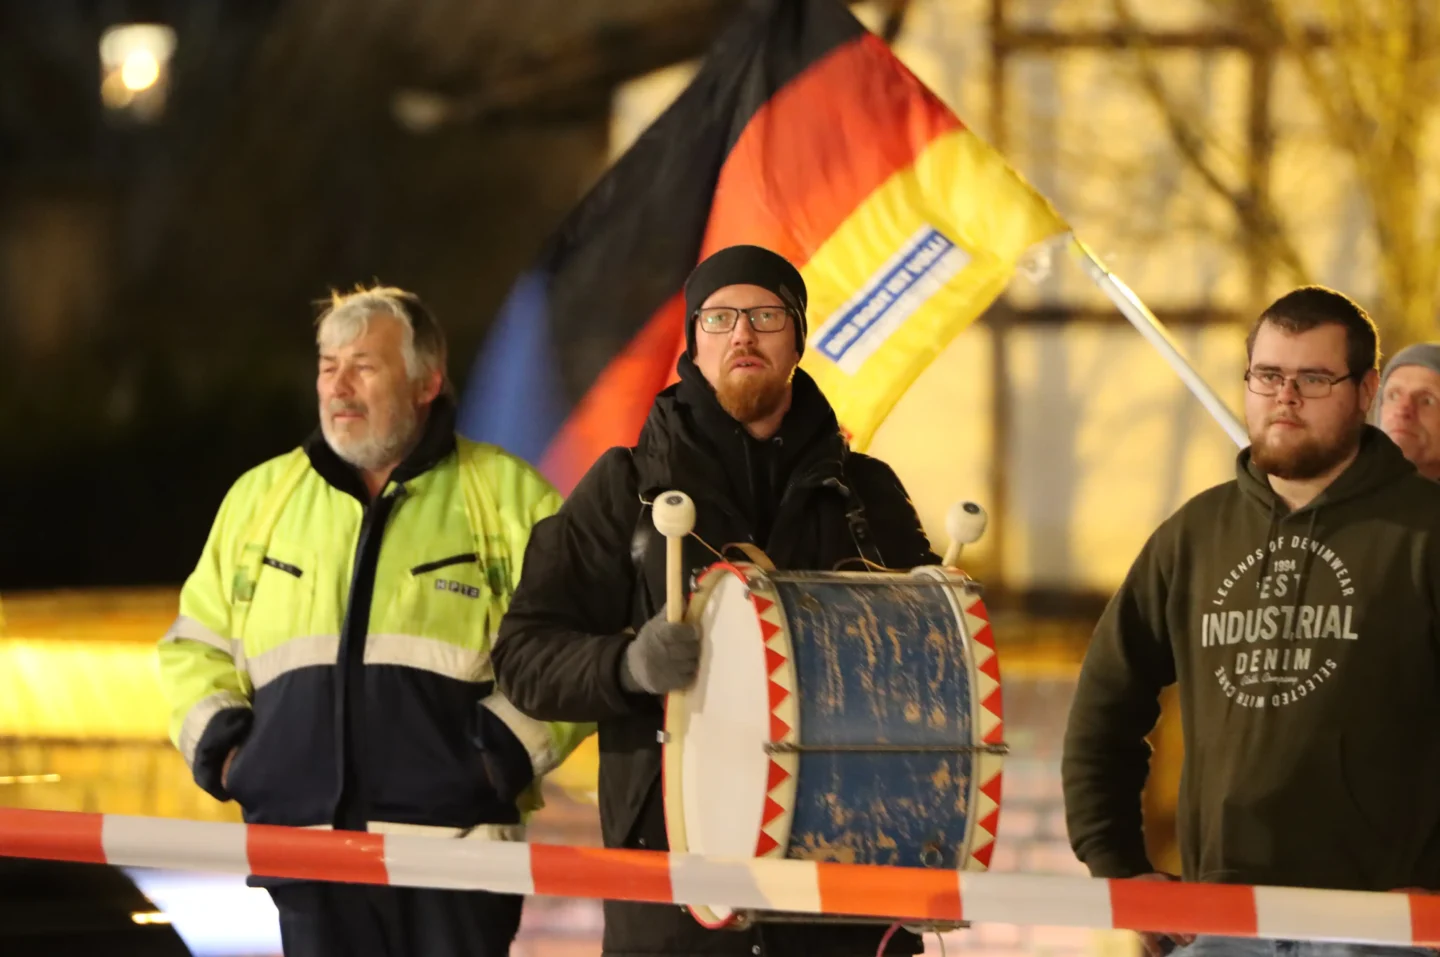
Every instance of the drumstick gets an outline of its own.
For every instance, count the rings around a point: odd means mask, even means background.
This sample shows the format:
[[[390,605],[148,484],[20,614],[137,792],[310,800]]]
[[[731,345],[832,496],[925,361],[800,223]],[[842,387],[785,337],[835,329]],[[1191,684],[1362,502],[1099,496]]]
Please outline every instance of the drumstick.
[[[666,567],[667,599],[667,622],[678,623],[684,620],[683,539],[693,530],[695,519],[695,510],[693,502],[685,493],[678,491],[669,491],[658,495],[652,506],[652,517],[655,527],[667,540]]]
[[[942,563],[947,567],[955,567],[959,559],[963,546],[974,543],[983,535],[987,524],[987,514],[978,503],[968,501],[954,503],[947,514],[946,529],[950,541]]]

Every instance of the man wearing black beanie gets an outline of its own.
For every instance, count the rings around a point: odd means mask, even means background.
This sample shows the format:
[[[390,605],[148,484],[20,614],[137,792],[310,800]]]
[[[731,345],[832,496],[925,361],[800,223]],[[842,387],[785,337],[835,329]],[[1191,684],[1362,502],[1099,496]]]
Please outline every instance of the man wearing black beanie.
[[[805,283],[797,269],[780,255],[758,246],[731,246],[699,264],[685,284],[687,349],[678,362],[679,382],[659,394],[635,448],[613,448],[596,462],[558,513],[534,526],[518,586],[492,654],[498,684],[521,711],[541,720],[598,721],[601,745],[600,812],[605,846],[663,850],[668,846],[660,780],[664,695],[691,685],[698,673],[700,638],[693,626],[666,622],[666,542],[654,529],[649,505],[661,491],[681,489],[696,502],[695,534],[684,540],[685,579],[717,561],[703,544],[750,543],[764,550],[780,570],[860,569],[862,559],[897,570],[938,563],[902,484],[887,464],[848,449],[833,410],[811,377],[798,367],[807,334]],[[758,922],[747,931],[705,930],[684,908],[607,900],[604,943],[606,956],[867,957],[877,952],[884,926]],[[902,930],[887,944],[887,954],[921,952],[920,938]]]

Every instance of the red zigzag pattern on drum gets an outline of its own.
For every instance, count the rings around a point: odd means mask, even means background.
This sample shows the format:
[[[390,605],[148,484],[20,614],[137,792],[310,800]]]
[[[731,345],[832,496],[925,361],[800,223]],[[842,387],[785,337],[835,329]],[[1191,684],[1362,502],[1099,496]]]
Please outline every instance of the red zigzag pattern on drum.
[[[770,743],[793,743],[795,736],[794,674],[792,665],[785,654],[785,643],[778,640],[784,633],[780,610],[773,601],[752,592],[752,600],[765,644],[768,701],[770,712]],[[778,857],[784,855],[788,835],[784,826],[794,801],[793,770],[783,766],[777,756],[772,755],[769,763],[766,797],[763,808],[760,832],[755,852],[757,857]]]
[[[998,659],[987,609],[977,593],[970,595],[970,603],[964,612],[977,671],[977,686],[973,691],[980,698],[979,717],[979,740],[986,745],[1003,743],[1003,706]],[[981,751],[976,754],[975,771],[979,781],[979,794],[976,807],[970,810],[978,817],[972,842],[970,857],[965,866],[969,870],[988,870],[994,851],[1001,797],[1003,759],[1000,755]]]

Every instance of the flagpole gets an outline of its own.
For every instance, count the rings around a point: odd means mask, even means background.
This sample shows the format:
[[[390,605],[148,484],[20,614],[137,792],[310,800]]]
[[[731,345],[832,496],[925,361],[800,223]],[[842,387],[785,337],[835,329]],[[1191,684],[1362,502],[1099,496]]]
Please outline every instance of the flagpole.
[[[1248,432],[1240,421],[1187,360],[1158,319],[1133,292],[1100,261],[1082,241],[1072,235],[1069,246],[1087,275],[1107,296],[1140,333],[1162,356],[1201,403],[1240,448],[1249,446]]]

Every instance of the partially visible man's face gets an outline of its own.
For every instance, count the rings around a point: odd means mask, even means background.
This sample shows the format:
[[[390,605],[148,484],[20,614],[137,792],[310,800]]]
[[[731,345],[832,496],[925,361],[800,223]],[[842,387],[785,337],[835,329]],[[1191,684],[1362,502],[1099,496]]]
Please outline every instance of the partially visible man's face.
[[[317,384],[322,432],[327,442],[341,459],[360,469],[375,470],[398,464],[412,445],[420,428],[423,388],[409,379],[402,350],[404,328],[400,320],[386,314],[372,314],[362,334],[346,344],[338,344],[322,336]]]
[[[1433,479],[1440,478],[1440,374],[1422,366],[1406,365],[1393,369],[1386,381],[1381,399],[1380,418],[1381,427],[1423,475]]]
[[[1367,412],[1375,391],[1377,375],[1370,369],[1359,382],[1349,378],[1329,386],[1329,394],[1319,398],[1304,398],[1292,379],[1287,378],[1277,395],[1262,396],[1247,388],[1245,408],[1253,461],[1263,472],[1281,479],[1302,480],[1322,476],[1349,457],[1357,448]],[[1330,323],[1293,335],[1267,322],[1258,329],[1249,366],[1252,378],[1260,376],[1331,378],[1348,374],[1346,329],[1341,325]]]
[[[742,313],[731,330],[721,333],[707,332],[704,319],[697,319],[695,363],[716,391],[722,406],[730,415],[743,424],[758,422],[776,413],[784,404],[798,360],[794,317],[788,317],[781,329],[771,332],[756,332]],[[783,310],[783,303],[775,293],[754,285],[733,285],[719,289],[701,304],[701,316],[709,309],[724,307],[743,309],[770,306]]]

